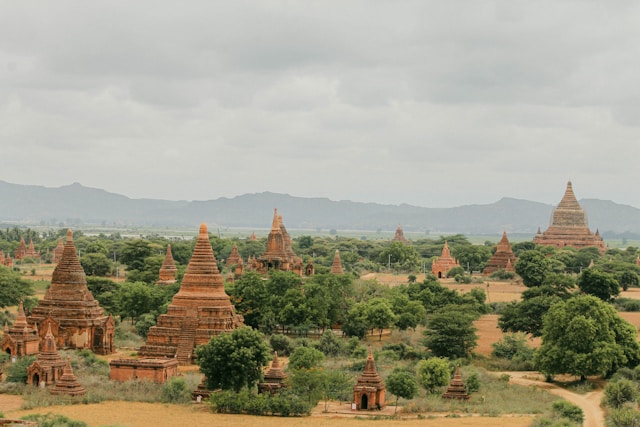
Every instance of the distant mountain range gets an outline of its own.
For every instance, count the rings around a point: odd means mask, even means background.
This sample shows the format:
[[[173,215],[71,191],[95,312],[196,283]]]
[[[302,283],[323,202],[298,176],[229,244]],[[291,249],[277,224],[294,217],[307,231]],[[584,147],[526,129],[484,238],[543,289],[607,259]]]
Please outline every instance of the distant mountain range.
[[[544,231],[549,224],[553,205],[505,197],[494,203],[483,205],[470,205],[448,208],[429,208],[406,205],[389,205],[343,201],[333,201],[326,198],[305,198],[268,192],[204,201],[173,201],[150,199],[133,199],[100,189],[85,187],[77,183],[56,188],[0,182],[0,222],[29,225],[88,224],[112,226],[183,226],[194,227],[205,221],[209,226],[260,228],[270,228],[274,208],[278,208],[287,227],[291,229],[381,230],[394,230],[400,223],[406,231],[474,234],[498,234],[505,230],[510,233],[535,233],[538,227]],[[587,213],[592,231],[599,229],[602,234],[640,234],[640,209],[610,201],[594,199],[584,199],[579,201]]]

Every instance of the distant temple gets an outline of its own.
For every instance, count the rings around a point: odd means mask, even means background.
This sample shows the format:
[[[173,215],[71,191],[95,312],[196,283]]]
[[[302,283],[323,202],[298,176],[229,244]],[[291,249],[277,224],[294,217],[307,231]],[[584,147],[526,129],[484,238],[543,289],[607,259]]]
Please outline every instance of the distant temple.
[[[21,238],[19,245],[14,252],[14,258],[17,260],[21,260],[26,256],[27,248],[24,238]]]
[[[232,267],[234,270],[232,274],[233,279],[241,277],[244,272],[244,263],[242,258],[240,255],[236,244],[234,244],[231,252],[229,256],[226,261],[226,267]]]
[[[58,239],[57,245],[53,252],[53,263],[56,264],[61,260],[64,249],[64,245],[62,241],[62,239]]]
[[[146,344],[139,349],[138,355],[145,358],[177,358],[180,364],[192,364],[196,346],[208,343],[211,337],[242,326],[243,320],[241,315],[236,314],[235,309],[224,289],[223,279],[218,269],[217,264],[210,242],[206,224],[201,224],[193,254],[187,267],[179,290],[168,307],[167,313],[159,316],[156,325],[149,329]]]
[[[441,256],[434,261],[432,265],[432,273],[439,278],[446,277],[447,272],[453,268],[460,266],[459,262],[451,256],[447,241],[445,241],[442,252]]]
[[[170,285],[176,283],[177,268],[175,262],[173,258],[170,244],[168,244],[164,260],[159,272],[159,278],[156,284],[159,285]]]
[[[248,263],[247,270],[254,270],[265,275],[269,270],[288,271],[292,271],[302,276],[305,267],[301,258],[296,255],[292,249],[291,243],[291,239],[282,220],[282,216],[278,215],[277,209],[274,209],[274,215],[271,230],[268,235],[265,253],[256,258],[252,258]]]
[[[506,231],[504,231],[502,238],[497,245],[497,250],[490,259],[483,271],[483,275],[489,275],[499,270],[504,270],[510,272],[514,272],[515,257],[510,243],[507,237]]]
[[[28,247],[24,256],[24,258],[40,258],[40,253],[35,250],[34,242],[31,239]]]
[[[375,364],[371,350],[369,348],[369,354],[362,375],[357,379],[357,383],[354,387],[354,400],[358,410],[369,410],[382,408],[385,404],[385,398],[386,388],[381,377],[378,373]]]
[[[68,230],[62,258],[54,270],[52,275],[51,284],[44,297],[33,310],[28,322],[38,324],[43,340],[48,329],[47,322],[51,323],[51,330],[56,339],[56,344],[60,348],[90,349],[96,353],[103,354],[109,354],[115,351],[114,341],[115,324],[113,318],[104,314],[104,310],[94,298],[87,286],[86,276],[77,256],[72,236],[72,231]]]
[[[402,227],[400,224],[397,227],[395,234],[392,240],[392,241],[397,242],[405,243],[406,244],[410,242],[405,238]]]
[[[598,230],[595,234],[591,232],[588,226],[586,214],[579,204],[574,194],[571,182],[569,181],[564,195],[558,206],[554,210],[552,216],[552,223],[546,231],[541,233],[539,228],[534,238],[532,243],[548,246],[554,246],[558,248],[562,248],[568,246],[578,249],[586,247],[597,247],[602,254],[607,250]]]
[[[344,272],[340,257],[339,250],[336,250],[335,253],[334,258],[330,272],[333,274],[343,274]]]

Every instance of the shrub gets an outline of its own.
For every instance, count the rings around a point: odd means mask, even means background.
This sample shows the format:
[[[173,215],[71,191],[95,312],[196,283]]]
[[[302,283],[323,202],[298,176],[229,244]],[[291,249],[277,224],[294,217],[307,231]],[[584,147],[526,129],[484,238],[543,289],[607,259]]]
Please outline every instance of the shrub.
[[[501,340],[492,344],[493,348],[491,355],[494,357],[511,360],[515,359],[523,361],[532,361],[535,350],[528,345],[526,336],[520,332],[515,334],[505,334]]]
[[[469,393],[473,393],[479,391],[480,387],[480,382],[478,374],[474,372],[468,376],[465,382],[466,388]]]
[[[297,369],[302,369],[300,368],[309,369],[321,365],[324,361],[325,357],[323,353],[315,348],[305,347],[298,347],[293,352],[290,357],[289,364],[290,368]]]
[[[275,351],[280,355],[284,356],[288,356],[292,353],[294,349],[294,345],[292,340],[288,337],[284,335],[280,334],[275,334],[270,336],[269,341],[271,347]]]
[[[6,374],[6,382],[22,383],[26,384],[27,378],[27,367],[36,360],[36,356],[31,355],[29,356],[23,356],[18,358],[16,362],[11,364],[5,368]]]
[[[610,411],[606,421],[607,421],[607,426],[614,427],[640,427],[640,412],[630,407],[626,406],[618,409],[613,409]]]
[[[23,420],[36,422],[39,427],[86,427],[89,425],[83,421],[73,420],[63,415],[57,414],[48,413],[46,414],[33,414],[25,416],[21,418]]]
[[[343,353],[345,347],[341,340],[330,330],[328,328],[323,334],[318,343],[317,348],[323,353],[327,356],[337,356]]]
[[[430,393],[434,393],[440,387],[449,384],[450,378],[450,371],[449,364],[446,359],[434,357],[429,359],[419,361],[416,370],[418,383]]]
[[[447,271],[446,276],[448,278],[456,277],[458,275],[464,275],[465,271],[464,271],[463,267],[459,266],[458,267],[454,267]]]
[[[508,272],[503,269],[501,269],[494,272],[489,276],[491,279],[502,280],[511,280],[515,277],[515,273],[513,272]]]
[[[162,389],[161,398],[163,402],[168,403],[188,403],[191,399],[191,392],[187,388],[184,378],[176,377],[172,377],[169,381],[165,383]]]
[[[627,402],[632,402],[636,400],[638,394],[634,384],[631,380],[621,379],[623,380],[609,382],[605,387],[603,401],[606,405],[612,408],[619,408]]]
[[[565,401],[557,401],[553,403],[553,412],[558,416],[562,418],[566,418],[580,425],[584,422],[584,414],[581,408],[569,402]]]
[[[468,284],[472,283],[472,277],[468,275],[461,274],[457,274],[454,278],[457,284],[458,283]]]

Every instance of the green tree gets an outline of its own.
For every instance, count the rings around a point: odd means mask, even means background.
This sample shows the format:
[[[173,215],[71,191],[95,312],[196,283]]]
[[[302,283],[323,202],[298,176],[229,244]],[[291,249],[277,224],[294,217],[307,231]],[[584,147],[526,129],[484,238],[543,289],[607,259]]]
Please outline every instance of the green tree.
[[[515,265],[515,271],[522,279],[524,285],[528,287],[539,286],[543,284],[547,275],[552,272],[551,267],[551,261],[541,252],[537,250],[529,250],[521,253]]]
[[[604,301],[609,301],[620,294],[620,287],[618,282],[613,274],[599,271],[595,269],[586,269],[580,274],[578,281],[578,287],[583,292],[597,297]]]
[[[370,328],[369,321],[367,315],[366,304],[362,302],[353,305],[348,311],[346,316],[343,318],[342,331],[347,337],[356,337],[361,339],[365,337],[367,332]]]
[[[396,396],[395,409],[394,413],[397,412],[398,399],[401,397],[405,399],[412,399],[418,394],[418,385],[415,377],[411,373],[401,369],[395,368],[386,380],[386,388],[391,394]]]
[[[634,271],[630,271],[626,271],[618,272],[615,276],[621,287],[626,291],[631,287],[638,287],[640,284],[640,277]]]
[[[633,326],[620,317],[612,306],[591,295],[581,295],[554,304],[544,318],[544,324],[542,336],[542,344],[535,356],[534,361],[538,369],[547,375],[564,374],[579,375],[583,379],[589,375],[607,375],[624,366],[636,366],[640,360],[640,347],[637,341],[637,331]]]
[[[354,379],[345,372],[337,370],[332,370],[328,372],[327,371],[324,383],[322,387],[323,394],[323,398],[325,402],[325,411],[328,411],[328,400],[349,401],[353,396],[353,387]]]
[[[383,329],[391,326],[396,322],[396,317],[386,299],[378,298],[374,298],[366,303],[366,314],[368,322],[370,326],[379,329],[379,340],[381,340]]]
[[[418,382],[427,392],[432,393],[436,392],[438,388],[449,384],[450,378],[450,370],[448,361],[438,357],[432,357],[432,358],[420,360],[417,366],[416,371]]]
[[[24,299],[26,296],[33,295],[33,290],[31,282],[26,280],[22,279],[20,274],[4,266],[0,266],[0,307],[4,307],[18,305],[21,299]]]
[[[134,239],[130,240],[126,240],[120,252],[119,261],[127,265],[129,270],[142,270],[144,266],[144,259],[152,254],[151,241],[140,239]]]
[[[518,303],[513,302],[505,306],[504,310],[498,320],[498,326],[504,332],[521,332],[529,334],[535,337],[541,336],[543,328],[543,318],[552,305],[562,300],[560,297],[554,296],[541,295],[533,298],[526,299]]]
[[[163,296],[160,289],[152,285],[140,282],[125,282],[118,288],[116,297],[117,305],[116,309],[118,314],[123,318],[130,317],[133,324],[142,314],[151,312],[153,310],[158,310],[163,303]]]
[[[442,357],[461,358],[468,357],[473,349],[477,346],[477,341],[478,337],[476,334],[477,328],[473,327],[473,322],[477,316],[476,312],[471,312],[463,306],[450,305],[444,307],[429,317],[427,321],[427,328],[424,333],[425,337],[424,344],[435,356]]]
[[[325,358],[324,354],[320,351],[314,348],[300,346],[295,349],[291,355],[289,361],[289,366],[293,369],[311,369],[322,365]]]
[[[261,333],[246,326],[219,335],[211,338],[210,342],[196,348],[196,361],[206,378],[207,387],[212,390],[218,389],[239,391],[244,387],[249,388],[254,386],[262,377],[262,369],[267,363],[270,358],[270,350]]]
[[[80,258],[80,262],[87,276],[107,276],[111,273],[112,267],[112,263],[107,257],[107,256],[101,253],[86,253]]]
[[[619,408],[628,402],[635,402],[638,397],[638,391],[636,386],[632,381],[625,379],[614,381],[610,381],[605,387],[604,392],[603,403],[612,408]]]

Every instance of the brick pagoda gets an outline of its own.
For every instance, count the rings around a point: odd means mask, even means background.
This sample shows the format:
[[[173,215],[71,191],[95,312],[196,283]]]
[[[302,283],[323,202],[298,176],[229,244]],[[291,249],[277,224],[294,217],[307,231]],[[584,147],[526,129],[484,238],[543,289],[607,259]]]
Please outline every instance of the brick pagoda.
[[[571,182],[568,181],[564,196],[558,205],[554,210],[552,216],[552,222],[548,229],[542,233],[538,230],[532,243],[560,248],[568,246],[578,249],[585,247],[597,247],[602,254],[607,250],[598,230],[594,234],[589,230],[586,213],[579,204],[573,191]]]
[[[277,352],[274,353],[274,358],[268,371],[264,376],[264,380],[258,384],[258,389],[259,393],[265,393],[267,392],[273,394],[280,390],[281,388],[286,387],[285,383],[287,376],[282,369],[278,359]]]
[[[47,329],[40,353],[37,358],[27,369],[27,384],[38,386],[53,385],[62,376],[65,363],[60,356],[57,351],[55,339],[51,330],[51,323],[47,321]]]
[[[40,253],[35,250],[34,242],[31,239],[30,242],[27,248],[26,252],[24,256],[26,258],[40,258]]]
[[[400,242],[406,244],[410,243],[409,242],[405,237],[403,231],[402,226],[399,224],[395,232],[395,234],[392,240],[394,242]]]
[[[237,278],[243,275],[244,269],[244,263],[242,258],[240,255],[236,244],[234,244],[231,252],[229,256],[226,261],[226,266],[234,268],[233,274],[233,278]]]
[[[292,249],[291,243],[291,239],[282,220],[282,216],[278,215],[277,209],[274,209],[274,215],[272,223],[272,227],[267,239],[266,250],[264,254],[258,257],[250,267],[263,274],[268,273],[269,270],[292,271],[302,276],[304,266],[301,258],[296,255]]]
[[[86,389],[80,384],[71,367],[70,358],[67,358],[67,361],[63,369],[63,372],[61,376],[50,390],[50,394],[66,394],[72,396],[81,396],[86,394]]]
[[[53,262],[54,264],[58,264],[58,263],[62,257],[62,255],[64,251],[64,245],[62,241],[62,239],[58,239],[57,245],[55,249],[53,251]]]
[[[505,230],[501,239],[497,245],[497,250],[490,259],[483,271],[483,275],[489,275],[499,270],[503,270],[512,272],[514,271],[515,257]]]
[[[212,336],[237,328],[243,324],[242,316],[236,314],[235,309],[224,289],[222,276],[218,270],[217,263],[210,243],[206,224],[201,224],[193,254],[185,272],[180,289],[168,307],[167,313],[159,316],[156,326],[151,327],[148,333],[146,344],[142,346],[138,352],[139,356],[150,358],[176,357],[181,364],[192,364],[195,347],[208,342]]]
[[[451,399],[468,400],[470,397],[465,388],[461,375],[459,366],[456,366],[456,370],[454,376],[449,385],[446,391],[442,397],[444,398]]]
[[[333,274],[343,274],[344,272],[340,257],[339,250],[336,250],[330,272]]]
[[[459,262],[451,256],[447,241],[445,241],[442,251],[441,256],[434,261],[432,265],[432,273],[439,278],[446,277],[447,272],[452,268],[460,266]]]
[[[175,262],[173,258],[170,244],[168,244],[164,260],[159,272],[159,278],[156,284],[159,285],[170,285],[176,283],[177,268]]]
[[[371,349],[369,349],[369,354],[362,375],[357,379],[357,383],[354,387],[354,400],[358,410],[370,410],[383,408],[385,404],[385,398],[386,388],[381,377],[377,372]]]
[[[27,251],[27,247],[24,238],[21,238],[18,248],[14,251],[14,258],[17,260],[22,260],[25,256]]]
[[[114,352],[114,336],[115,326],[113,317],[105,315],[104,310],[93,297],[87,286],[86,277],[78,258],[72,236],[72,231],[68,230],[62,258],[54,270],[52,275],[51,284],[44,297],[34,309],[29,317],[29,322],[38,324],[43,339],[47,329],[45,322],[51,322],[51,329],[56,339],[56,343],[59,348],[89,349],[99,354],[109,354]]]
[[[0,345],[2,351],[12,356],[22,356],[36,354],[39,352],[40,337],[39,338],[37,327],[30,327],[25,314],[22,301],[20,301],[16,320],[11,329],[5,324],[3,335]]]

